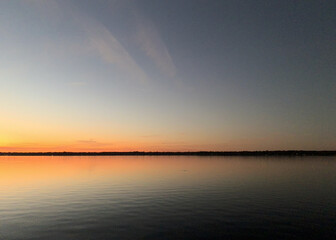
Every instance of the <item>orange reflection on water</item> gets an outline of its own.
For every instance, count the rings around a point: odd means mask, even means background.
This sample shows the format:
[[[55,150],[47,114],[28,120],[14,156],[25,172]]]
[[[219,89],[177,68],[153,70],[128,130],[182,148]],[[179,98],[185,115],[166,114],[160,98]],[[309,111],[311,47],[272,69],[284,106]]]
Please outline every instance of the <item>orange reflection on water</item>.
[[[100,186],[99,184],[106,182],[116,185],[120,184],[125,185],[139,184],[142,186],[154,186],[157,184],[173,184],[175,185],[196,184],[207,182],[224,182],[228,179],[236,181],[243,178],[245,182],[258,180],[262,179],[266,181],[270,179],[278,179],[285,176],[291,175],[295,176],[304,169],[311,174],[309,169],[305,168],[311,168],[310,164],[302,164],[302,161],[296,161],[292,162],[289,169],[287,162],[281,159],[269,161],[265,158],[215,157],[161,156],[101,156],[97,157],[87,156],[61,156],[55,157],[51,156],[35,157],[30,156],[18,157],[8,157],[2,156],[0,159],[0,192],[15,190],[19,188],[34,189],[43,187],[48,189],[69,186],[80,185],[84,187],[88,184]]]
[[[240,168],[240,161],[223,161],[216,158],[188,157],[182,156],[178,157],[174,156],[147,157],[123,156],[107,156],[103,157],[81,156],[51,157],[53,156],[33,157],[34,156],[12,157],[0,157],[0,190],[5,187],[9,190],[13,188],[28,186],[54,186],[74,183],[78,182],[107,181],[105,180],[118,182],[123,181],[130,181],[145,182],[153,184],[160,179],[166,181],[178,182],[183,180],[184,183],[188,182],[197,181],[205,178],[217,176],[223,177],[241,172],[249,171],[249,168]]]

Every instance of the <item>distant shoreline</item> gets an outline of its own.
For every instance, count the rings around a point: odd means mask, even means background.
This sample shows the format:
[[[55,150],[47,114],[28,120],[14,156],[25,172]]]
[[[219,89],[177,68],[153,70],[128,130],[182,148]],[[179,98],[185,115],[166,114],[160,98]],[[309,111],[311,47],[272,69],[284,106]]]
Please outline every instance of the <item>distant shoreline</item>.
[[[308,151],[292,150],[287,151],[205,151],[183,152],[143,152],[139,151],[125,152],[0,152],[0,156],[336,156],[336,151]]]

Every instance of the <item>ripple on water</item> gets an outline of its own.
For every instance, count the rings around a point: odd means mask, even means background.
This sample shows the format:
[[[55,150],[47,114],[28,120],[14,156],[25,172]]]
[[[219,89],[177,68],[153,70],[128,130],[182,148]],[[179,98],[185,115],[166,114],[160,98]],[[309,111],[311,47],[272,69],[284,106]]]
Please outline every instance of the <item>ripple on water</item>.
[[[336,164],[311,158],[299,161],[294,161],[275,158],[271,161],[255,158],[237,158],[215,157],[209,159],[197,157],[185,159],[181,157],[144,158],[138,163],[135,159],[130,157],[117,160],[112,157],[108,158],[83,159],[69,158],[61,163],[67,167],[75,161],[74,179],[70,175],[66,180],[59,176],[60,181],[49,183],[43,174],[43,184],[39,185],[39,181],[31,185],[16,185],[8,179],[6,185],[0,185],[0,214],[1,218],[0,239],[79,239],[237,239],[241,238],[252,239],[331,239],[336,238],[336,179],[331,172],[335,172]],[[44,159],[51,169],[56,164],[53,159]],[[90,172],[85,166],[86,161],[90,167]],[[7,161],[1,165],[12,163]]]

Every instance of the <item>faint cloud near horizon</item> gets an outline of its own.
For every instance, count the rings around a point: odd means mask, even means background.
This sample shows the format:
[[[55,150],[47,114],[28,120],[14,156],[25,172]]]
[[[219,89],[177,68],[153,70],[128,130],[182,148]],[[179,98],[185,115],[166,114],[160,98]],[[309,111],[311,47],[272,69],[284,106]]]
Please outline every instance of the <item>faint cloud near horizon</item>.
[[[115,144],[111,143],[105,142],[100,142],[93,139],[80,139],[75,142],[75,144],[83,144],[88,146],[92,145],[90,146],[99,147],[110,147]]]
[[[87,144],[98,143],[98,142],[92,139],[87,139],[89,140],[77,140],[77,143],[83,143]]]

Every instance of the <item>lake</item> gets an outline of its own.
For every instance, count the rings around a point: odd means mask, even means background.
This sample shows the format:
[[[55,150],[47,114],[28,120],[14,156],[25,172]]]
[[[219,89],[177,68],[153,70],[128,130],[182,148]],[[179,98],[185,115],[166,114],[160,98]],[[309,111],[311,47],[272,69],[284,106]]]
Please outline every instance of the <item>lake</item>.
[[[0,239],[46,239],[50,240],[57,239],[227,239],[336,239],[336,157],[236,157],[172,156],[54,156],[24,157],[2,156],[0,160]]]

